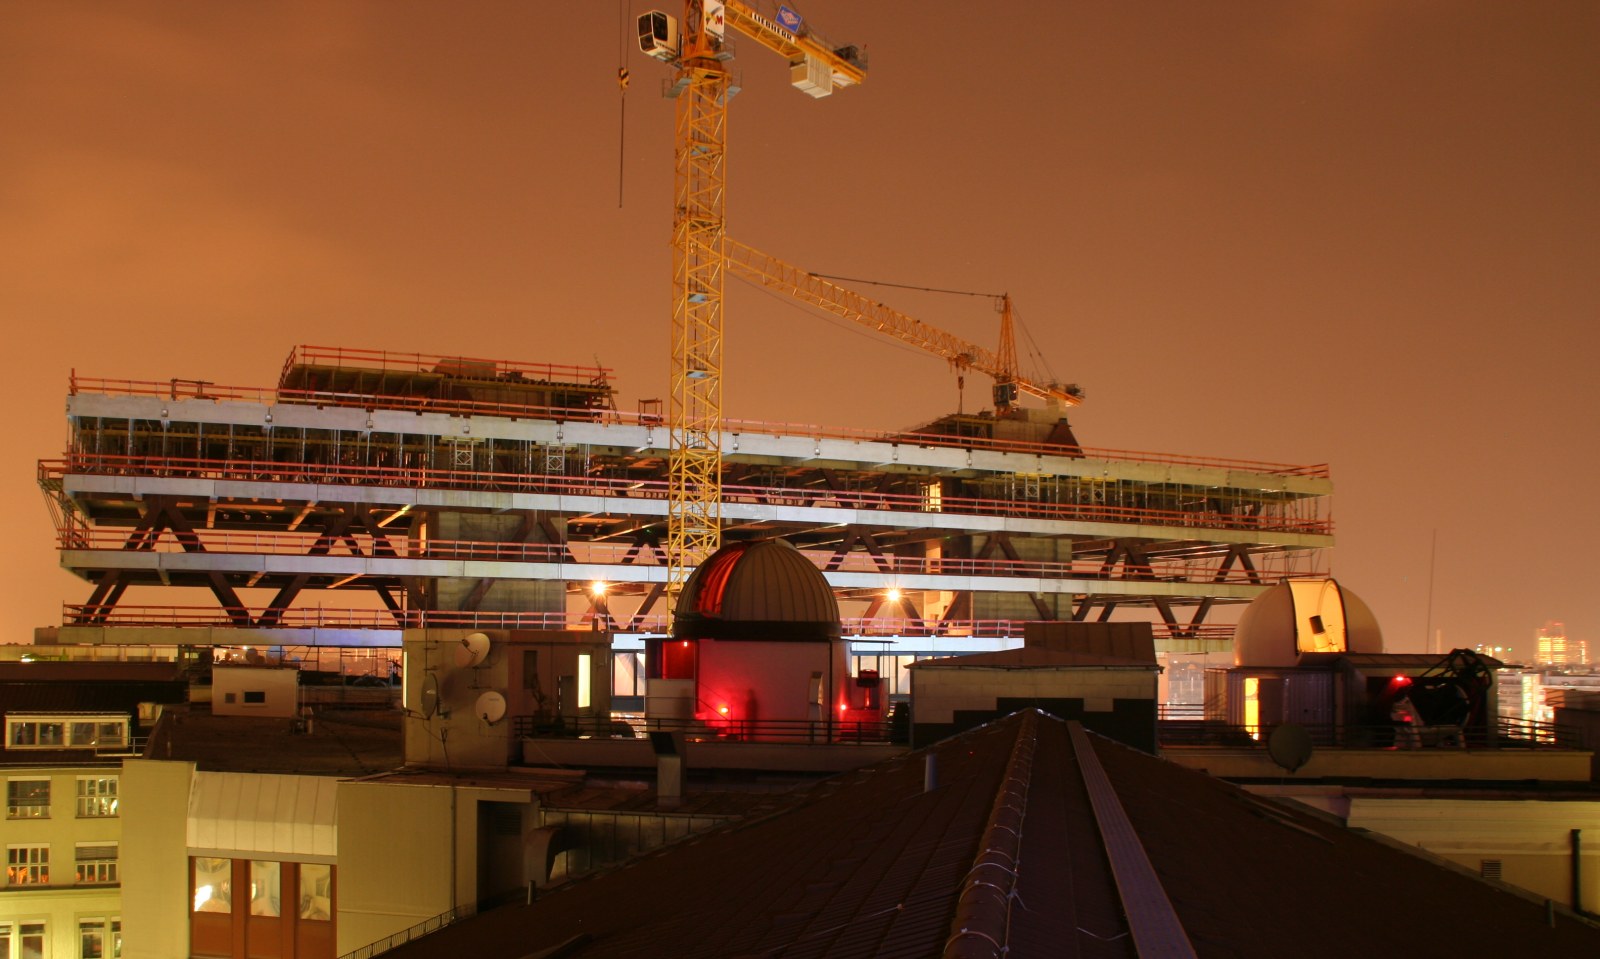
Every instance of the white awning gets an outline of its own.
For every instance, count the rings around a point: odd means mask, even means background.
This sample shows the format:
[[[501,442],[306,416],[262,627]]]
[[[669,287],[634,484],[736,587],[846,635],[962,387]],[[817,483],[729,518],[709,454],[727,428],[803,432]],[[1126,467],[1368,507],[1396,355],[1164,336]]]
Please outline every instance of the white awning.
[[[336,778],[316,776],[197,772],[191,785],[187,825],[187,841],[190,855],[215,855],[237,858],[252,856],[284,860],[333,862],[336,852],[337,821],[336,808]]]

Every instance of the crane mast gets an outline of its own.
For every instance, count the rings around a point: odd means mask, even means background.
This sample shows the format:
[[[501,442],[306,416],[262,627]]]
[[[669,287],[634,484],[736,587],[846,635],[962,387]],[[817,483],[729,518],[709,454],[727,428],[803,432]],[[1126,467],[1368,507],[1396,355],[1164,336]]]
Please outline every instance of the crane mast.
[[[865,66],[855,48],[834,49],[812,33],[785,7],[772,18],[740,0],[686,0],[681,24],[661,11],[646,12],[638,21],[641,51],[678,68],[671,90],[677,97],[673,237],[673,292],[667,551],[668,562],[667,600],[670,613],[690,572],[721,545],[722,371],[727,106],[730,93],[728,26],[790,59],[792,85],[816,98],[865,79]]]

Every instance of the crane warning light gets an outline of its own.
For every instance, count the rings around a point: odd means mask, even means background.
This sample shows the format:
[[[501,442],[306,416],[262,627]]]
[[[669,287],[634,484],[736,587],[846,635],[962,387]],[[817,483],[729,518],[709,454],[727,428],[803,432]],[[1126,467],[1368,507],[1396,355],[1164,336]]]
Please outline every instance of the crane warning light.
[[[728,706],[725,704],[717,706],[717,712],[724,717],[728,716],[730,711]]]

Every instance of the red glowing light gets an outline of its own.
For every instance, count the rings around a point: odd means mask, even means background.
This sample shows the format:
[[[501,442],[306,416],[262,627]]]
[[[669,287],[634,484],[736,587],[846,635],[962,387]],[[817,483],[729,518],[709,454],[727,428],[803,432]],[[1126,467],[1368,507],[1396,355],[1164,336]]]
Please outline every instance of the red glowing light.
[[[847,704],[841,703],[839,707],[840,712],[843,713],[847,712],[848,708],[849,708]]]
[[[717,712],[723,716],[727,716],[729,713],[729,708],[726,704],[717,706]]]
[[[1412,684],[1412,679],[1408,676],[1402,675],[1396,675],[1390,683],[1395,686],[1404,686]]]

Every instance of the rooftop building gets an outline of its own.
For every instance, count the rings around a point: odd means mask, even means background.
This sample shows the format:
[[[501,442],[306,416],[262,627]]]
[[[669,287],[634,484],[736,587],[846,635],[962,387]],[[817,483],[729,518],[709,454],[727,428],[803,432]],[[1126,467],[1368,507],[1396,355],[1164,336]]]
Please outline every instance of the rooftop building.
[[[643,637],[664,633],[666,470],[670,439],[656,402],[618,410],[609,370],[599,368],[299,346],[290,353],[273,388],[238,388],[192,379],[147,382],[74,376],[67,398],[69,441],[62,457],[41,462],[39,476],[57,523],[60,564],[86,582],[84,601],[66,605],[60,627],[41,634],[59,642],[183,645],[397,647],[404,627],[599,628],[617,633],[619,683],[637,666]],[[877,668],[890,695],[904,694],[904,666],[918,656],[1019,645],[1022,620],[1153,621],[1161,651],[1225,650],[1232,626],[1217,610],[1246,602],[1290,575],[1316,574],[1332,537],[1328,468],[1131,452],[1080,446],[1059,409],[941,417],[910,430],[883,432],[732,420],[724,427],[722,516],[727,540],[782,536],[823,574],[839,600],[856,665]]]

